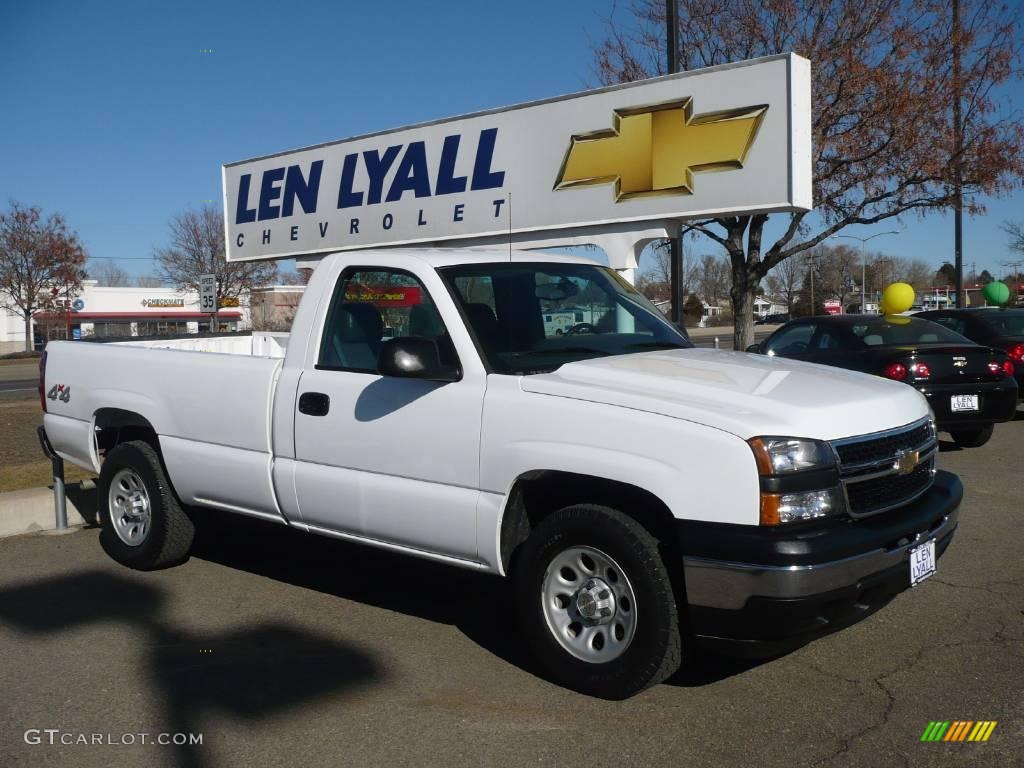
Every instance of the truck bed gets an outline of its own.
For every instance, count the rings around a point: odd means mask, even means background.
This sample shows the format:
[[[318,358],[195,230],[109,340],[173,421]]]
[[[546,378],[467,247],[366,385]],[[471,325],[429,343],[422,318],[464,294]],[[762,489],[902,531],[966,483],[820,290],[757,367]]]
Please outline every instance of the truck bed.
[[[272,461],[271,410],[275,385],[283,361],[280,356],[254,356],[255,337],[233,337],[94,344],[78,342],[51,342],[47,349],[45,392],[54,394],[46,399],[45,429],[56,452],[70,462],[99,473],[101,463],[93,433],[107,412],[120,410],[143,414],[159,437],[162,454],[173,485],[182,501],[278,516],[270,476]],[[173,348],[192,345],[192,349]]]

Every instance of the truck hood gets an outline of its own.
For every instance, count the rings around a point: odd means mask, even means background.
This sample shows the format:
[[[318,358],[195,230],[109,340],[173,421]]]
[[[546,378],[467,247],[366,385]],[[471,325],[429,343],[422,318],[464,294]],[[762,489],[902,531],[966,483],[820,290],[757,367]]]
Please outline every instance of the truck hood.
[[[881,431],[908,424],[930,414],[926,399],[909,385],[842,369],[762,355],[696,348],[653,352],[594,359],[566,364],[553,372],[521,377],[521,388],[529,393],[577,399],[640,410],[698,423],[733,433],[743,439],[761,435],[793,436],[829,440]]]

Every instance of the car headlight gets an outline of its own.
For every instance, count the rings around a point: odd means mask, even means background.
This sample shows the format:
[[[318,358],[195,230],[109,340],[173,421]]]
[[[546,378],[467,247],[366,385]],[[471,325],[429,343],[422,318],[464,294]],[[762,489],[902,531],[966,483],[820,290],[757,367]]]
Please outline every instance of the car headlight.
[[[813,440],[781,437],[758,437],[750,439],[749,443],[754,452],[760,475],[778,475],[812,469],[832,467],[835,462],[834,456],[829,446],[822,442]]]
[[[771,526],[817,519],[842,514],[845,508],[842,495],[839,491],[839,475],[835,457],[830,446],[825,442],[800,438],[776,437],[756,437],[748,441],[754,454],[760,478],[760,525]]]
[[[810,520],[832,516],[842,511],[837,488],[778,494],[772,493],[761,493],[760,520],[762,525],[776,525]]]

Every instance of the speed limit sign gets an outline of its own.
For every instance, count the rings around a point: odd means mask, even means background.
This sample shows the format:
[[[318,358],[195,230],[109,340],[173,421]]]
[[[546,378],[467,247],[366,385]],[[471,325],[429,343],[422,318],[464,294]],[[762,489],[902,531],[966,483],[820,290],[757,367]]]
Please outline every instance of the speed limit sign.
[[[204,313],[215,314],[217,311],[217,283],[215,274],[205,274],[200,276],[200,311]]]

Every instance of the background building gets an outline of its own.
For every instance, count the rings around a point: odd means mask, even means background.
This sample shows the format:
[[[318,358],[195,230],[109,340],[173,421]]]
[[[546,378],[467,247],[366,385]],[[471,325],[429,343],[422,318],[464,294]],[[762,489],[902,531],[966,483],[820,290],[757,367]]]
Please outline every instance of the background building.
[[[98,286],[95,280],[85,280],[78,295],[61,310],[35,313],[33,320],[33,341],[36,349],[41,349],[48,340],[72,338],[177,335],[203,332],[210,330],[210,315],[199,312],[199,298],[197,292],[161,287],[118,287]],[[0,353],[24,351],[25,331],[22,318],[0,310]],[[249,329],[249,310],[244,301],[241,306],[222,306],[218,313],[219,329],[224,332]]]

